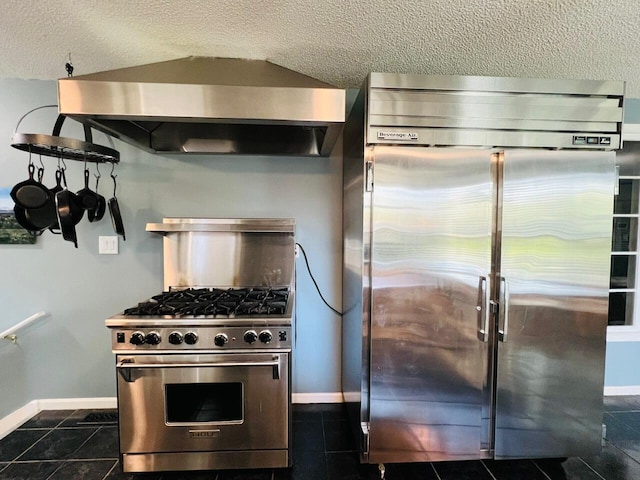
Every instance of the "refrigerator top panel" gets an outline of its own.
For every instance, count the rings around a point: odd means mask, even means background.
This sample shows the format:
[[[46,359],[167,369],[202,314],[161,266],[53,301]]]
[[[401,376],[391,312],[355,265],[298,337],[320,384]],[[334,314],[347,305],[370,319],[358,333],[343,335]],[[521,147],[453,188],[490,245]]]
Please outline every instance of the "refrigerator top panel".
[[[624,93],[625,83],[621,81],[610,81],[463,76],[440,76],[408,74],[370,73],[366,83],[366,144],[483,147],[495,148],[510,147],[568,149],[613,150],[621,149]]]

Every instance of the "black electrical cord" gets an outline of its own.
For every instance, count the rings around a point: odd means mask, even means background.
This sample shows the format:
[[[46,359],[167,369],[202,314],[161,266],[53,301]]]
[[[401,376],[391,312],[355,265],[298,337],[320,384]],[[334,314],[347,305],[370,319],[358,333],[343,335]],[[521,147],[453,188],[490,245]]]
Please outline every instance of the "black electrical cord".
[[[320,297],[327,307],[337,314],[341,316],[343,315],[341,312],[334,308],[327,302],[322,294],[318,285],[311,271],[308,259],[305,251],[301,244],[296,243],[303,255],[309,275],[313,282],[318,293]]]

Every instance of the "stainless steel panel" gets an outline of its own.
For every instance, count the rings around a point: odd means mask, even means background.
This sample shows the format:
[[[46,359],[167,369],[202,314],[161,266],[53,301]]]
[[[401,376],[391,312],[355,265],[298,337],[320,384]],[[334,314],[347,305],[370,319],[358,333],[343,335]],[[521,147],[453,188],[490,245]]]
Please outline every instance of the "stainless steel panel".
[[[517,102],[509,97],[502,103],[486,103],[483,96],[478,102],[476,98],[469,96],[465,96],[464,101],[456,101],[448,102],[438,98],[436,102],[420,103],[413,98],[409,98],[397,101],[370,100],[370,113],[380,115],[421,116],[459,118],[525,119],[529,120],[578,121],[588,117],[589,121],[613,122],[615,132],[615,124],[621,119],[622,109],[616,99],[613,106],[594,105],[564,105],[559,101],[558,105],[548,104],[539,104],[526,97]]]
[[[162,223],[150,223],[146,225],[146,231],[162,233],[195,231],[206,232],[268,232],[291,233],[295,233],[295,219],[267,218],[202,218],[164,217]]]
[[[563,130],[589,132],[617,132],[618,128],[617,123],[607,122],[583,121],[579,122],[548,120],[524,119],[478,118],[420,117],[400,115],[372,115],[368,117],[371,127],[383,127],[392,125],[394,128],[403,127],[442,127],[451,128],[501,130],[501,129],[561,131]]]
[[[502,193],[501,260],[496,264],[498,278],[504,279],[498,289],[501,313],[499,329],[505,333],[498,345],[495,458],[502,458],[586,455],[600,450],[606,328],[614,180],[614,153],[515,150],[504,152],[504,181]]]
[[[407,89],[457,91],[475,91],[516,93],[557,94],[620,96],[624,94],[624,82],[618,81],[583,80],[561,79],[536,79],[482,76],[428,75],[411,74],[379,73],[370,73],[370,88]]]
[[[505,106],[525,108],[532,107],[552,106],[565,107],[603,107],[616,110],[620,107],[618,98],[602,96],[583,96],[536,93],[511,93],[492,90],[475,92],[466,90],[458,91],[450,91],[437,89],[419,90],[399,90],[372,87],[370,94],[370,104],[374,107],[369,114],[379,114],[378,109],[393,113],[409,108],[419,109],[420,105],[429,103],[461,107],[468,105],[477,106]],[[515,118],[524,117],[529,112],[515,112]],[[467,118],[473,118],[472,114]]]
[[[341,384],[343,396],[349,415],[351,429],[356,440],[361,437],[361,423],[368,420],[368,362],[369,286],[369,262],[368,257],[370,237],[368,216],[370,193],[365,193],[364,125],[365,89],[360,89],[343,132],[343,262],[343,295]],[[366,455],[366,448],[361,452]]]
[[[491,269],[491,235],[493,188],[491,173],[491,154],[490,150],[428,149],[375,147],[373,151],[374,167],[374,186],[372,210],[372,290],[369,461],[373,463],[464,459],[481,457],[490,446],[489,425],[488,344],[479,338],[478,308],[483,308],[487,285],[480,278],[487,278]]]
[[[291,324],[290,317],[288,324],[278,326],[266,319],[253,321],[249,320],[239,321],[235,319],[231,320],[227,317],[225,321],[220,320],[216,325],[199,319],[194,322],[186,319],[181,319],[177,321],[147,320],[138,321],[130,319],[121,322],[116,326],[106,324],[110,327],[112,342],[112,351],[117,354],[130,353],[146,353],[150,354],[169,353],[173,354],[186,350],[208,351],[199,353],[231,353],[245,350],[266,352],[283,351],[291,351],[292,343]],[[129,341],[134,332],[140,332],[145,335],[151,332],[156,332],[161,339],[159,344],[153,345],[146,343],[142,345],[132,345]],[[257,342],[250,344],[243,340],[244,333],[249,330],[254,330],[258,333],[266,330],[272,334],[272,340],[268,343]],[[183,335],[189,332],[194,332],[198,335],[196,345],[190,345],[183,342],[177,345],[171,344],[168,340],[170,333],[178,332]],[[215,344],[214,339],[217,334],[225,334],[228,339],[227,343],[221,346]],[[125,342],[118,342],[118,335],[124,335]],[[184,320],[181,325],[180,320]]]
[[[156,454],[125,454],[122,458],[123,472],[149,472],[207,470],[234,469],[281,468],[291,466],[292,457],[289,450],[254,450],[250,451],[227,451],[205,452],[180,452]]]
[[[621,148],[624,82],[531,79],[496,77],[438,76],[370,73],[366,143],[371,144],[414,144],[424,146],[521,147],[542,148],[565,148],[610,150]],[[404,137],[393,134],[408,134]]]
[[[158,453],[287,449],[289,444],[288,415],[290,385],[289,380],[290,361],[288,352],[275,354],[165,355],[117,355],[118,371],[117,379],[118,391],[120,442],[121,454]],[[199,384],[218,384],[223,383],[242,383],[242,421],[222,422],[170,423],[167,418],[166,385]],[[273,366],[274,360],[279,365],[277,375]],[[215,430],[216,434],[207,434]]]
[[[591,150],[597,149],[608,150],[620,148],[621,136],[617,134],[606,133],[606,134],[591,133],[587,131],[570,132],[520,131],[445,128],[389,127],[370,127],[367,131],[367,143],[372,144],[409,144],[421,146],[457,146],[480,147],[520,147],[557,148]],[[601,138],[605,138],[607,143],[581,144],[574,144],[574,136],[592,137],[599,142]],[[411,133],[415,136],[410,139],[394,138],[390,140],[384,137],[385,132],[399,134]]]
[[[162,224],[150,224],[149,230],[164,233],[164,288],[194,286],[238,287],[259,286],[286,286],[293,288],[295,256],[294,221],[289,219],[166,219]]]

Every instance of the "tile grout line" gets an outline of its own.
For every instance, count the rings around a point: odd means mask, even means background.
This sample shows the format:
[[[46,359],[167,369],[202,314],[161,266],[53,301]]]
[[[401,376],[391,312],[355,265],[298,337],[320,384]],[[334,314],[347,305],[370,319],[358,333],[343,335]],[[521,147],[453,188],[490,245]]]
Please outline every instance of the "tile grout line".
[[[530,462],[533,463],[536,468],[544,475],[546,479],[551,480],[553,480],[538,464],[534,459],[531,459]]]
[[[618,451],[630,459],[635,463],[640,465],[640,462],[630,455],[625,451],[621,448],[618,447],[615,443],[609,442],[607,443],[610,445]]]
[[[434,462],[430,462],[430,465],[435,475],[437,480],[442,480],[436,469],[434,465]]]
[[[601,479],[604,480],[606,480],[603,476],[598,473],[600,472],[598,472],[581,457],[577,457],[584,465]]]
[[[58,471],[64,467],[66,463],[70,459],[60,459],[60,464],[49,476],[46,480],[48,480],[52,478]],[[71,455],[72,455],[79,451],[93,436],[97,434],[101,427],[98,427],[78,448],[71,453]],[[63,422],[67,420],[71,415],[64,420],[63,421]],[[81,459],[75,459],[78,460],[83,460]],[[57,430],[61,430],[63,429],[59,429]]]
[[[483,459],[480,459],[480,461],[483,466],[489,474],[490,475],[492,480],[497,480],[497,478],[496,478],[488,467]]]
[[[66,459],[61,459],[60,465],[48,476],[46,480],[51,479],[58,471],[62,469],[65,465]],[[101,428],[98,428],[75,450],[71,453],[74,454],[95,435]],[[77,410],[75,410],[69,415],[53,429],[63,430],[56,428],[66,421],[72,416],[74,415]]]
[[[116,460],[112,466],[105,475],[102,479],[103,480],[107,480],[108,478],[117,466],[119,461],[120,460]]]
[[[16,457],[13,459],[11,463],[18,461],[22,456],[30,450],[37,444],[50,435],[54,430],[55,429],[50,429],[47,433],[37,440],[25,450]]]

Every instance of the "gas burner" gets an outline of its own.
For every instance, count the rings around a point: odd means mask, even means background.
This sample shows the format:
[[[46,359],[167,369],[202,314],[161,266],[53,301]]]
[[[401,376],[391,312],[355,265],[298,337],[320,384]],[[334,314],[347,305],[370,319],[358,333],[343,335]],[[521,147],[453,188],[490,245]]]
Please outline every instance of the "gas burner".
[[[227,289],[213,288],[198,288],[170,289],[157,295],[152,296],[150,301],[140,303],[136,306],[125,310],[123,315],[130,316],[155,315],[189,317],[202,316],[228,316],[285,315],[289,290],[285,288],[274,289],[259,287],[257,288],[231,288]]]

